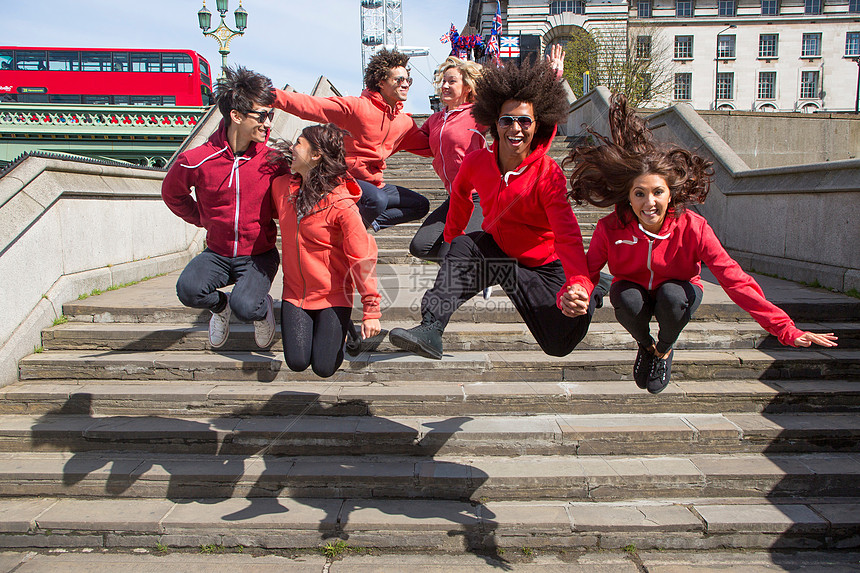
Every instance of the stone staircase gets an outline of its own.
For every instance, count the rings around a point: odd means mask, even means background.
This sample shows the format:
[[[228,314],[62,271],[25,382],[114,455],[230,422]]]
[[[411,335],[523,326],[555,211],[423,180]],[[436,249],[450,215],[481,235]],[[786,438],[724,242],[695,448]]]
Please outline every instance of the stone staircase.
[[[785,349],[753,322],[707,277],[704,302],[677,345],[671,386],[655,397],[637,388],[631,379],[635,343],[614,321],[611,308],[600,308],[584,343],[566,358],[544,356],[500,288],[486,301],[479,297],[458,310],[445,334],[445,359],[436,362],[396,352],[387,342],[375,353],[347,361],[330,380],[288,370],[282,363],[280,337],[268,352],[255,349],[251,325],[234,324],[227,347],[209,351],[206,329],[208,314],[183,307],[174,296],[175,273],[64,305],[69,322],[44,330],[42,350],[19,362],[20,381],[1,389],[0,414],[0,545],[8,547],[255,546],[266,548],[314,547],[342,539],[355,546],[491,552],[506,548],[695,549],[730,548],[854,548],[860,535],[860,300],[759,276],[766,293],[806,329],[837,332],[839,349]],[[418,263],[405,252],[415,226],[402,225],[378,234],[384,327],[411,326],[419,319],[420,297],[436,276],[436,265]],[[428,194],[433,208],[445,197],[426,160],[397,155],[389,161],[387,179]],[[577,208],[586,235],[601,213]],[[568,142],[559,140],[554,147],[561,154]]]

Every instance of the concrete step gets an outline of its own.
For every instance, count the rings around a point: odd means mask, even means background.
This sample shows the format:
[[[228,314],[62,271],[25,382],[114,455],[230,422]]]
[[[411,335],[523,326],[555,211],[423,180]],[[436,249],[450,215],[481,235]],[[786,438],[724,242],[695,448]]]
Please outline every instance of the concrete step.
[[[275,381],[267,382],[211,380],[169,381],[150,380],[82,379],[20,381],[0,389],[0,415],[22,414],[31,415],[60,414],[97,416],[120,415],[243,417],[289,415],[326,416],[482,416],[493,414],[509,415],[702,414],[724,414],[857,413],[860,409],[860,386],[856,379],[830,380],[763,380],[751,379],[696,381],[675,380],[659,395],[650,395],[637,388],[631,380],[617,381],[561,382],[556,381],[504,382],[433,381],[416,384],[411,380],[376,383],[351,382],[339,378],[301,382]]]
[[[806,558],[796,570],[850,571],[856,564],[857,554],[845,554],[844,549],[857,546],[856,536],[860,530],[860,505],[853,499],[820,497],[804,499],[780,497],[764,500],[741,498],[703,498],[695,501],[669,497],[605,503],[574,501],[562,498],[534,502],[419,500],[349,498],[298,498],[283,496],[249,498],[89,499],[11,497],[0,500],[0,511],[6,522],[0,541],[6,547],[67,548],[97,548],[121,558],[124,547],[217,548],[316,549],[343,539],[344,547],[384,550],[370,564],[355,556],[330,564],[333,571],[405,570],[403,558],[384,563],[385,550],[432,551],[432,566],[410,565],[415,571],[465,571],[462,564],[449,562],[447,553],[477,552],[489,564],[504,570],[523,570],[527,566],[508,556],[562,549],[563,561],[533,563],[544,570],[630,573],[643,570],[614,552],[632,548],[651,571],[682,571],[695,560],[702,568],[712,553],[701,554],[695,550],[723,550],[719,571],[732,566],[752,572],[750,550],[765,550],[771,558],[762,560],[755,571],[783,570],[781,565],[801,563],[797,554],[773,552],[773,547],[785,549],[842,549],[841,554],[802,553]],[[71,552],[45,558],[48,564],[70,567],[63,561],[81,554]],[[225,566],[223,556],[208,556],[200,567]],[[573,547],[601,552],[578,559],[569,550]],[[321,565],[304,563],[294,570],[319,570]],[[169,557],[156,557],[145,566],[156,567]],[[248,571],[267,566],[245,562]],[[134,569],[143,557],[135,555]],[[726,555],[725,550],[745,550]],[[684,551],[676,556],[671,549]]]
[[[198,323],[94,323],[71,322],[46,329],[42,333],[43,350],[105,350],[128,351],[209,350],[208,325]],[[452,322],[442,336],[445,350],[499,351],[512,350],[539,350],[538,344],[523,323],[480,323]],[[679,350],[698,349],[783,348],[777,339],[766,332],[756,322],[693,322],[686,327],[674,347]],[[577,348],[581,350],[620,349],[637,350],[636,341],[616,322],[598,322],[590,326],[588,333]],[[860,348],[860,323],[801,323],[797,326],[803,330],[834,332],[839,338],[839,348]],[[254,340],[254,327],[250,324],[232,321],[229,339],[221,351],[254,351],[258,349]],[[383,328],[411,328],[415,323],[403,321],[388,321],[383,319]],[[284,351],[279,331],[270,350],[274,352]],[[398,351],[386,338],[377,350],[381,352]],[[659,326],[654,322],[651,329],[656,332]],[[276,322],[280,325],[280,313],[276,313]]]
[[[376,353],[345,360],[337,375],[342,380],[376,382],[396,380],[435,381],[453,378],[468,381],[562,381],[629,380],[635,352],[624,350],[578,350],[565,357],[552,357],[538,351],[510,351],[502,352],[448,351],[440,361],[425,359],[408,353]],[[19,362],[20,380],[69,379],[245,380],[250,381],[290,380],[297,381],[318,379],[311,371],[296,373],[285,367],[281,353],[266,352],[218,352],[196,351],[132,352],[57,351],[31,354]],[[683,350],[675,352],[672,370],[673,380],[772,379],[814,378],[839,379],[857,377],[860,367],[860,349],[803,349],[777,350],[735,349],[731,350]]]
[[[363,456],[389,455],[434,457],[439,455],[492,456],[560,456],[702,454],[842,452],[860,454],[860,413],[840,414],[637,414],[624,413],[591,415],[498,415],[447,417],[429,416],[256,416],[248,417],[100,416],[61,414],[0,416],[0,452],[54,451],[79,453],[104,451],[236,455],[258,455],[263,449],[266,455],[299,456]]]
[[[175,284],[180,273],[175,272],[123,289],[63,304],[63,313],[73,321],[86,322],[140,322],[179,323],[208,322],[211,312],[184,307],[175,296]],[[808,323],[860,321],[860,299],[794,284],[763,276],[756,276],[769,300],[782,308],[798,322]],[[427,263],[406,265],[381,263],[377,267],[380,292],[383,298],[383,321],[420,321],[420,301],[425,291],[433,286],[439,265]],[[491,300],[485,302],[479,295],[466,303],[452,316],[452,322],[521,323],[522,319],[500,288],[494,288]],[[693,318],[697,321],[749,321],[749,315],[733,303],[707,272],[703,272],[705,297]],[[615,321],[614,312],[608,303],[596,311],[593,322]],[[270,291],[278,308],[282,287],[282,278],[279,272]]]
[[[179,454],[109,451],[95,452],[16,452],[0,454],[0,496],[146,498],[151,499],[257,497],[356,497],[380,499],[487,500],[501,501],[558,499],[595,502],[660,498],[745,497],[763,502],[772,497],[856,497],[860,470],[860,455],[853,453],[704,454],[653,456],[453,456],[440,455],[432,458],[409,456],[269,456],[261,446],[261,455]]]

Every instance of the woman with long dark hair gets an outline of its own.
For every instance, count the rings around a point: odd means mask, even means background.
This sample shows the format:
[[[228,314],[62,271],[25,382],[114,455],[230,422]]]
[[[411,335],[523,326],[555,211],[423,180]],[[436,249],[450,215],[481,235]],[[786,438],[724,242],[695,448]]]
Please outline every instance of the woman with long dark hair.
[[[639,348],[633,371],[636,384],[652,393],[661,392],[670,381],[672,347],[702,300],[701,263],[705,263],[732,300],[751,315],[760,325],[786,345],[807,347],[813,344],[829,347],[836,346],[836,338],[832,333],[818,334],[799,330],[787,314],[767,300],[758,284],[729,256],[704,218],[685,209],[689,204],[705,202],[713,172],[710,162],[681,148],[656,144],[644,121],[629,110],[624,95],[615,95],[608,114],[612,139],[592,132],[598,144],[577,147],[564,164],[573,163],[570,196],[579,204],[586,202],[599,207],[614,207],[614,212],[600,219],[593,234],[587,255],[588,266],[593,282],[607,262],[614,279],[609,293],[618,322],[637,340]],[[649,323],[653,316],[660,326],[656,342],[651,336]],[[564,299],[562,309],[569,312]]]
[[[343,146],[345,131],[332,124],[307,126],[292,147],[281,146],[273,153],[275,161],[290,161],[292,173],[275,179],[272,186],[273,203],[279,219],[282,241],[282,264],[284,280],[281,310],[281,329],[286,363],[291,370],[303,372],[309,365],[318,376],[329,377],[338,369],[343,360],[345,338],[352,325],[350,319],[354,286],[359,291],[364,309],[361,334],[366,339],[380,334],[380,296],[377,291],[375,271],[377,252],[375,241],[366,231],[356,204],[362,193],[354,179],[348,175]]]

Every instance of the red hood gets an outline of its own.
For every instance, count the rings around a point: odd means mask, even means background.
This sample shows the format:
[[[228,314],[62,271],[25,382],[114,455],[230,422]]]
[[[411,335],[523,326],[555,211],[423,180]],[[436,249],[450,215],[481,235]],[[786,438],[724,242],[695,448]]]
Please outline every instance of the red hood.
[[[389,114],[396,115],[402,113],[403,106],[403,102],[397,102],[393,107],[388,104],[381,95],[380,92],[364,89],[361,95],[371,100],[372,103],[379,109]]]
[[[233,150],[228,146],[227,131],[227,122],[223,117],[217,129],[212,133],[208,139],[208,144],[213,146],[217,149],[221,149],[226,146],[230,155],[233,156]],[[266,152],[268,148],[265,142],[256,142],[252,141],[249,145],[248,149],[242,154],[251,157],[255,156],[259,153]],[[267,141],[271,131],[267,131],[266,137]]]

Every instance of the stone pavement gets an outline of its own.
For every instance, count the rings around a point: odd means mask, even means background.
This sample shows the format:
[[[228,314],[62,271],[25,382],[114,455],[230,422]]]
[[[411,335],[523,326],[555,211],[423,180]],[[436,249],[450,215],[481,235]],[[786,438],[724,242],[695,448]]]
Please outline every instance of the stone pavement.
[[[0,553],[0,573],[76,573],[114,573],[121,570],[127,573],[175,573],[206,573],[214,571],[221,573],[446,573],[486,573],[495,572],[532,573],[678,573],[696,572],[769,573],[783,571],[811,571],[829,573],[848,573],[860,570],[860,553],[781,553],[751,552],[634,552],[566,553],[533,551],[525,547],[508,555],[494,558],[471,555],[426,554],[348,554],[333,561],[317,553],[288,556],[232,554],[204,554],[189,552],[174,552],[161,555],[149,550],[123,552],[83,551]]]

